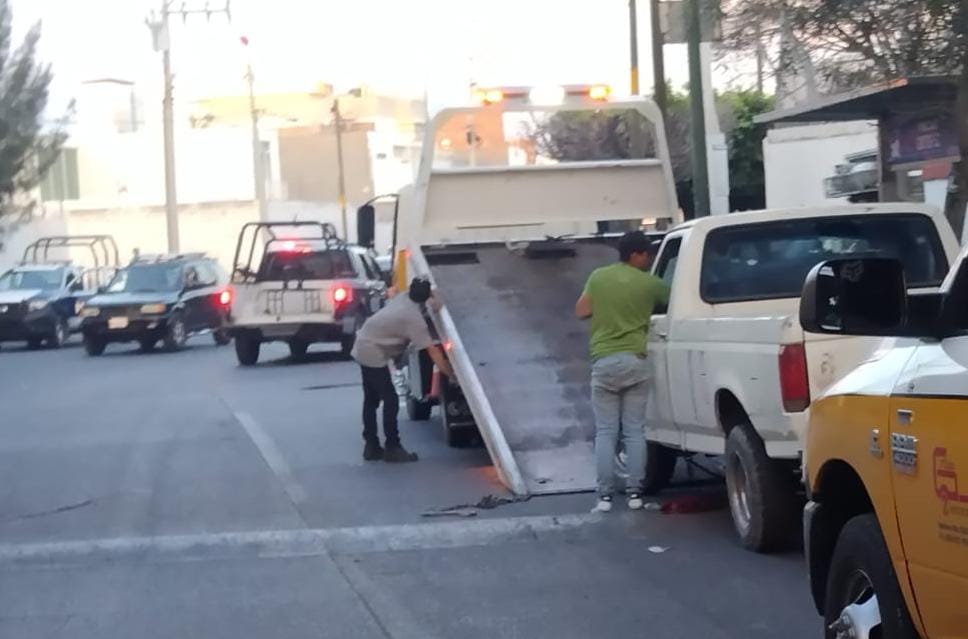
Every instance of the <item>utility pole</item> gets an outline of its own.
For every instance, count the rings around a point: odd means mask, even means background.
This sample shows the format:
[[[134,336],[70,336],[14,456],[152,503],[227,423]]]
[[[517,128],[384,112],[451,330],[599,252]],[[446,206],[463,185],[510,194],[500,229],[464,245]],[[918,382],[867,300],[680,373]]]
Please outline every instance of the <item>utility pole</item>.
[[[702,61],[700,44],[702,36],[700,0],[685,0],[686,20],[686,27],[688,46],[689,76],[692,141],[692,158],[694,217],[701,217],[710,215],[710,200],[705,121],[705,113],[703,101]]]
[[[163,78],[163,128],[164,150],[166,223],[168,252],[173,253],[179,252],[179,233],[174,140],[174,112],[173,79],[171,61],[170,15],[177,12],[185,21],[189,15],[204,13],[209,20],[213,14],[225,14],[231,21],[230,0],[225,0],[224,9],[212,10],[207,1],[202,9],[188,7],[184,1],[179,9],[172,11],[173,0],[161,0],[160,16],[155,16],[154,11],[145,22],[152,32],[154,48],[162,53]]]
[[[253,170],[255,194],[258,203],[259,217],[261,221],[267,221],[267,203],[265,166],[259,128],[259,118],[254,89],[254,73],[250,61],[247,65],[246,81],[248,85],[253,159]],[[248,39],[242,38],[243,45],[248,46]]]
[[[640,90],[638,57],[637,0],[629,0],[629,17],[630,39],[630,78],[631,94],[635,96],[639,95]]]
[[[654,99],[663,116],[663,120],[667,115],[667,88],[665,80],[664,59],[664,38],[661,26],[659,0],[650,0],[651,16],[651,36],[654,85]]]
[[[343,123],[339,103],[339,97],[335,96],[333,104],[332,111],[336,136],[337,157],[338,167],[338,191],[339,203],[341,210],[343,233],[344,239],[348,238],[347,204],[346,199],[342,137],[342,127]]]

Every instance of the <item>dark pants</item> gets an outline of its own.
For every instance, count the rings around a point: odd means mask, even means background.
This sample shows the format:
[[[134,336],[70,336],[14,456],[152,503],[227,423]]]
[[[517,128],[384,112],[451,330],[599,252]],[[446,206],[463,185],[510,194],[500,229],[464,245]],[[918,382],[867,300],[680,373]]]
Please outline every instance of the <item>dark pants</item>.
[[[364,397],[362,417],[364,426],[363,437],[368,444],[379,444],[379,433],[377,423],[377,411],[382,401],[383,407],[383,425],[385,444],[389,446],[395,446],[400,444],[397,418],[399,406],[399,400],[388,367],[377,368],[361,366]]]

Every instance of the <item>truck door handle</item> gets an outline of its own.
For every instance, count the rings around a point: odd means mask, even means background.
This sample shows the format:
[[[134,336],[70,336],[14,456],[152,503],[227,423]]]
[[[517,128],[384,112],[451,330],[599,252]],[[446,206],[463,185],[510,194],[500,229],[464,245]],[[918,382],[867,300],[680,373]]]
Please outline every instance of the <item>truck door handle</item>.
[[[659,338],[664,340],[668,339],[668,332],[666,331],[657,331],[656,334]]]
[[[912,410],[906,409],[897,409],[897,415],[898,425],[911,425],[913,422],[914,414]]]

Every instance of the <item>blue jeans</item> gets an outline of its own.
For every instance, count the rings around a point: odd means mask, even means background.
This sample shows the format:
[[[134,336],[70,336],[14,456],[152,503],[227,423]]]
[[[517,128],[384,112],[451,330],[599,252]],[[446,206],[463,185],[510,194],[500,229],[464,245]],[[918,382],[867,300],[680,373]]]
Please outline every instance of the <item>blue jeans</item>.
[[[592,399],[596,422],[596,433],[595,442],[598,494],[603,497],[615,493],[615,458],[618,439],[621,433],[626,453],[628,470],[627,492],[639,492],[644,478],[644,466],[645,444],[644,427],[647,398],[651,372],[644,355],[629,353],[618,353],[594,360],[592,367]]]

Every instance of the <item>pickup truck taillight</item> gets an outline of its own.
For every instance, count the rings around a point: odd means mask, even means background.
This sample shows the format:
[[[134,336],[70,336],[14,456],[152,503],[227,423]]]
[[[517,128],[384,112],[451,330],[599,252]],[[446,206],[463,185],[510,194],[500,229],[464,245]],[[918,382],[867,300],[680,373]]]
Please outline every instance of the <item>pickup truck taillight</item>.
[[[810,396],[805,348],[803,343],[781,345],[778,358],[781,395],[785,412],[801,412],[807,409],[810,403]]]

